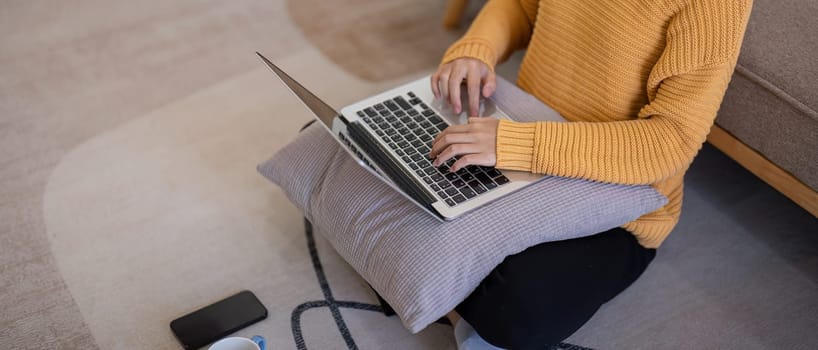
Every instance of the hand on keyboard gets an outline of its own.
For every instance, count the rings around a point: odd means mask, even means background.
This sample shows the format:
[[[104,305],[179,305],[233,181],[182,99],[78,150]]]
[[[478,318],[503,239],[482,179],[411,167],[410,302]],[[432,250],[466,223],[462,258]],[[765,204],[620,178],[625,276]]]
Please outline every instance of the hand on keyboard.
[[[433,165],[437,167],[451,158],[460,156],[450,168],[450,172],[455,172],[469,165],[494,166],[496,162],[496,137],[499,121],[494,118],[469,118],[468,124],[450,126],[438,134],[433,141],[429,157],[434,159]]]

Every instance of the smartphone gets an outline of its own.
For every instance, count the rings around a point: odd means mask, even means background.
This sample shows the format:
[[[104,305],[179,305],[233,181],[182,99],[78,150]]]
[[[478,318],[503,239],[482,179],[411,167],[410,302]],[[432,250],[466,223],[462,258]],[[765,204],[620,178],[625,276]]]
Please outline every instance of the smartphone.
[[[267,310],[253,293],[249,291],[243,291],[174,320],[170,324],[170,328],[185,349],[197,349],[222,338],[240,329],[267,318]]]

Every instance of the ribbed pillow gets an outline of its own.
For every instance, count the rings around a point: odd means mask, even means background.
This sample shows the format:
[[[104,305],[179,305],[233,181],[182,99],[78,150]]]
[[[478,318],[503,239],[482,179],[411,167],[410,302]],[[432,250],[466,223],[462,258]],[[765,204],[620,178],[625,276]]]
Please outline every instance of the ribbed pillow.
[[[441,223],[421,210],[362,168],[342,150],[322,126],[315,124],[304,130],[297,138],[258,167],[259,172],[281,187],[291,201],[302,210],[318,232],[322,233],[337,251],[393,308],[405,326],[415,334],[450,311],[476,288],[482,279],[507,256],[518,253],[536,244],[585,236],[617,227],[664,205],[667,199],[649,186],[627,186],[556,177],[550,177],[449,222]],[[494,101],[517,120],[562,120],[556,112],[506,81],[499,81]]]

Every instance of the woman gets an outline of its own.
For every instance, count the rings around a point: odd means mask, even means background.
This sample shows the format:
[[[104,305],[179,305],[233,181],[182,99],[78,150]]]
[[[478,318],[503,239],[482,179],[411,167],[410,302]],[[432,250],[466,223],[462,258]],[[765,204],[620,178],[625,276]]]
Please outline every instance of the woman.
[[[570,123],[541,122],[523,123],[487,118],[470,118],[468,124],[449,127],[434,140],[430,156],[437,165],[453,157],[459,157],[451,171],[473,164],[621,184],[650,184],[670,200],[665,206],[620,227],[585,238],[542,244],[510,257],[497,267],[467,299],[449,314],[460,349],[494,348],[541,349],[559,342],[580,328],[601,306],[636,280],[655,256],[655,251],[678,222],[682,204],[683,176],[709,132],[735,66],[751,8],[752,0],[489,0],[464,37],[449,48],[431,82],[436,97],[448,100],[457,113],[467,107],[471,116],[476,114],[480,95],[488,98],[496,88],[494,66],[515,50],[528,47],[518,76],[518,85],[562,114]],[[460,84],[466,82],[469,106],[461,105]]]

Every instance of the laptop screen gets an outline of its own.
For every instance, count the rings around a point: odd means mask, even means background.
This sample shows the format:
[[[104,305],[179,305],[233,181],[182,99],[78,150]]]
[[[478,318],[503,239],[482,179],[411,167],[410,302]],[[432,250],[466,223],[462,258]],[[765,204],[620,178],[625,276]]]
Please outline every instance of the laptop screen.
[[[276,66],[260,53],[256,52],[256,53],[263,61],[299,98],[316,116],[329,130],[332,130],[333,119],[340,115],[335,109],[328,105]]]

